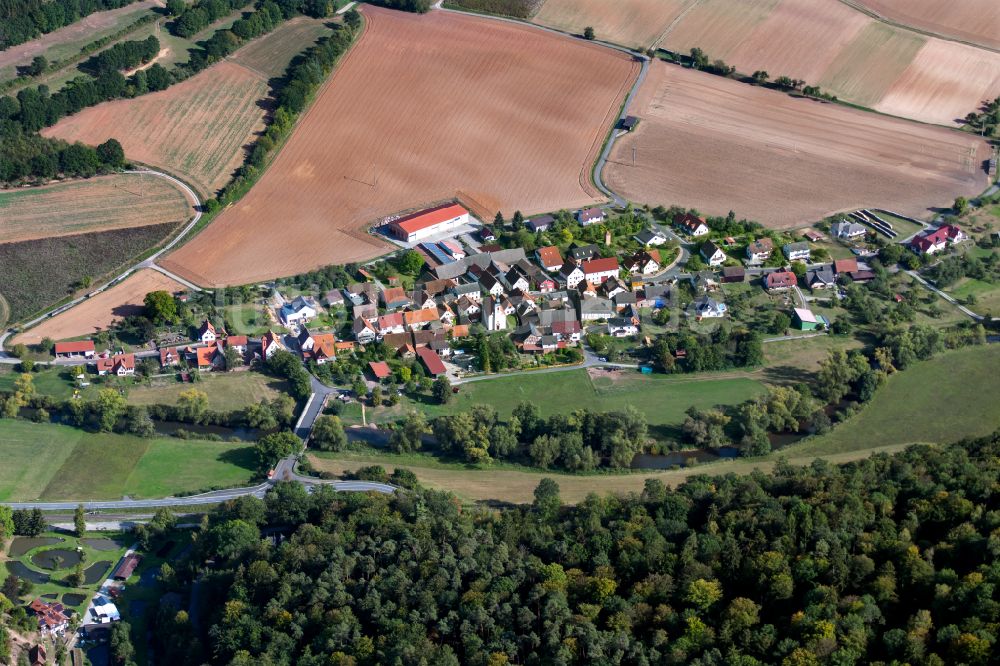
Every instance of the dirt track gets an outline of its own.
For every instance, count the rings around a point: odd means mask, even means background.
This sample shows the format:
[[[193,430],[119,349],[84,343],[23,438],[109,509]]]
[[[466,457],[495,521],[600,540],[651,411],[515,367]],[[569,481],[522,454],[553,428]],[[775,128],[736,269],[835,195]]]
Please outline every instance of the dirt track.
[[[692,206],[707,214],[724,215],[730,210],[769,226],[789,227],[815,221],[833,212],[858,207],[883,207],[914,215],[926,214],[928,206],[948,206],[957,195],[977,195],[987,184],[981,164],[989,155],[988,146],[977,138],[958,132],[904,121],[808,99],[802,99],[657,61],[652,65],[631,110],[642,119],[637,131],[618,140],[605,170],[605,180],[614,191],[636,201],[653,204]],[[636,148],[636,166],[632,166],[632,148]]]
[[[173,292],[185,287],[155,270],[145,269],[135,273],[119,284],[85,301],[65,312],[50,318],[13,339],[12,343],[38,344],[44,336],[57,340],[92,334],[109,326],[112,322],[126,316],[141,313],[143,300],[148,292],[162,290]]]
[[[341,64],[264,176],[244,199],[222,215],[202,233],[162,262],[165,267],[206,286],[245,283],[375,256],[387,249],[363,230],[385,216],[455,197],[489,219],[500,209],[508,216],[517,208],[526,214],[588,204],[600,200],[587,175],[620,104],[640,68],[630,57],[599,46],[520,25],[443,12],[417,15],[365,7],[367,31]]]

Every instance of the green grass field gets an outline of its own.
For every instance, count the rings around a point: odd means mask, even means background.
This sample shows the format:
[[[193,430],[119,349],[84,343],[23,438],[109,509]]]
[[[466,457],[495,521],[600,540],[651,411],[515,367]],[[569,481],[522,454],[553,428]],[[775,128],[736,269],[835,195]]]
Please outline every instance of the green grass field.
[[[129,389],[128,394],[129,403],[142,405],[157,404],[176,405],[178,395],[183,391],[193,388],[203,391],[208,395],[209,409],[226,412],[241,409],[265,399],[270,400],[287,391],[287,382],[255,372],[247,371],[230,373],[205,373],[197,384],[184,384],[172,378],[155,380],[151,386],[138,385]]]
[[[996,397],[1000,387],[1000,345],[990,345],[952,351],[893,375],[861,413],[835,428],[827,435],[810,439],[786,450],[789,455],[838,453],[874,447],[917,442],[948,443],[967,437],[986,435],[1000,427],[1000,410]]]
[[[1000,284],[994,284],[980,280],[968,278],[963,278],[953,287],[948,290],[951,295],[963,302],[970,295],[975,296],[975,304],[970,306],[972,310],[980,314],[989,312],[996,316],[1000,313]]]
[[[5,419],[0,421],[0,501],[114,499],[127,495],[133,497],[155,497],[198,490],[212,486],[225,486],[249,482],[253,474],[253,448],[245,443],[212,442],[166,438],[143,439],[131,436],[88,432],[66,426]]]

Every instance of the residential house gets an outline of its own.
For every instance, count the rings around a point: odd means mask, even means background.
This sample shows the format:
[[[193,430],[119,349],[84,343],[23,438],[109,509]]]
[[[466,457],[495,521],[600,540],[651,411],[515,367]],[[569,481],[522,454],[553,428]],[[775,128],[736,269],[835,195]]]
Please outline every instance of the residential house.
[[[404,321],[404,313],[400,312],[394,312],[380,316],[376,323],[376,327],[380,335],[384,335],[396,333],[403,333],[406,329]]]
[[[311,336],[312,343],[309,349],[303,351],[303,358],[307,361],[315,361],[319,366],[336,359],[336,344],[335,336],[331,333],[318,333]]]
[[[465,296],[463,296],[456,301],[455,304],[459,317],[464,318],[472,317],[480,313],[481,307],[479,300],[475,301]]]
[[[403,313],[404,324],[407,330],[416,330],[424,328],[440,320],[436,310],[424,309],[419,310],[409,311]]]
[[[457,241],[449,239],[441,241],[437,244],[446,254],[454,260],[463,259],[468,255]]]
[[[600,320],[606,320],[616,316],[618,314],[611,300],[599,297],[581,298],[579,304],[579,318],[581,322]]]
[[[584,272],[579,265],[571,261],[567,261],[559,271],[559,277],[565,284],[567,288],[574,289],[580,282],[584,280],[585,276]]]
[[[432,309],[437,308],[438,304],[437,298],[429,292],[423,289],[415,289],[410,296],[412,307],[420,309]]]
[[[466,284],[456,285],[448,291],[460,300],[464,297],[471,301],[477,303],[481,302],[482,296],[481,291],[481,287],[478,282],[471,282]]]
[[[809,261],[811,251],[808,243],[804,241],[789,243],[783,246],[783,253],[789,261]]]
[[[647,246],[657,246],[665,244],[668,240],[665,234],[659,231],[647,229],[634,236],[634,238],[640,245]]]
[[[478,235],[481,241],[488,243],[496,240],[496,237],[492,229],[488,226],[483,226],[478,230]]]
[[[383,361],[373,361],[368,364],[371,371],[376,380],[379,381],[383,380],[391,376],[391,370],[388,364]]]
[[[857,259],[853,258],[848,259],[839,259],[834,261],[833,266],[833,270],[836,275],[849,274],[859,270]]]
[[[159,355],[161,367],[165,368],[176,365],[180,362],[180,356],[176,347],[164,347],[159,349]]]
[[[825,328],[829,326],[829,321],[822,315],[815,314],[808,309],[802,308],[794,308],[793,323],[799,330],[816,330],[822,327]]]
[[[37,644],[30,649],[28,655],[30,666],[45,666],[48,664],[47,653],[43,644]]]
[[[524,270],[516,266],[508,270],[504,277],[504,282],[506,283],[508,292],[528,291],[530,288],[530,282],[529,277]]]
[[[481,289],[485,291],[491,296],[498,297],[504,294],[506,288],[501,279],[488,272],[484,272],[481,276],[479,282]]]
[[[600,256],[600,247],[594,244],[584,245],[574,245],[570,249],[570,255],[573,260],[578,263],[596,258]]]
[[[727,311],[727,306],[723,303],[716,300],[708,296],[702,296],[694,301],[692,304],[693,311],[698,319],[713,318],[724,317]]]
[[[672,299],[673,291],[672,286],[666,283],[658,283],[656,284],[648,284],[644,286],[641,299],[637,300],[637,307],[648,308],[661,308],[667,306]]]
[[[727,256],[723,250],[714,241],[706,241],[700,248],[699,253],[710,266],[721,266],[725,261]]]
[[[70,612],[60,603],[51,603],[44,601],[40,598],[36,598],[27,606],[37,620],[38,631],[43,635],[62,635],[69,627],[71,616]]]
[[[363,318],[357,317],[354,321],[352,327],[352,331],[356,341],[361,345],[365,345],[375,341],[380,337],[373,325]]]
[[[817,268],[808,270],[805,276],[805,280],[806,286],[812,290],[828,289],[834,286],[836,281],[836,277],[832,268],[828,265],[824,265]]]
[[[714,271],[704,270],[692,275],[688,278],[696,292],[703,292],[714,291],[718,289],[720,284],[719,278]]]
[[[333,289],[326,292],[323,297],[323,303],[328,307],[336,307],[344,304],[345,299],[342,291],[338,289]]]
[[[710,231],[705,220],[689,213],[684,213],[676,216],[673,221],[676,226],[689,235],[695,237],[707,234]]]
[[[443,303],[436,309],[438,316],[438,318],[443,325],[447,326],[451,326],[454,324],[456,317],[455,313],[447,303]]]
[[[316,317],[319,311],[319,306],[313,298],[308,296],[299,296],[290,302],[283,305],[280,309],[280,319],[287,325],[297,324],[306,322]]]
[[[765,289],[770,292],[786,291],[794,287],[797,283],[797,276],[793,272],[785,270],[779,270],[768,273],[763,280]]]
[[[225,338],[224,345],[228,348],[233,348],[241,355],[246,353],[249,342],[248,336],[244,335],[230,335]]]
[[[728,266],[722,268],[722,283],[741,283],[745,281],[746,273],[745,269],[741,266]]]
[[[374,325],[379,317],[377,306],[370,304],[363,304],[365,305],[354,306],[352,309],[352,316],[355,318],[363,318],[371,324]]]
[[[81,357],[88,358],[93,358],[95,354],[95,346],[93,340],[88,340],[69,342],[61,342],[55,343],[54,350],[54,354],[56,358],[77,358]]]
[[[563,259],[559,250],[556,246],[546,246],[536,250],[535,255],[538,262],[546,271],[554,272],[559,270],[564,263]]]
[[[640,328],[629,318],[614,317],[608,320],[607,326],[609,335],[616,337],[630,337],[638,334]]]
[[[612,298],[620,293],[628,291],[628,289],[617,277],[613,276],[600,284],[599,294],[607,298]]]
[[[617,310],[620,312],[627,308],[637,307],[638,299],[637,294],[632,291],[624,291],[613,295],[612,300]]]
[[[617,277],[619,273],[620,269],[618,261],[614,256],[609,258],[594,259],[583,262],[582,267],[584,274],[584,279],[591,284],[600,284],[612,277]]]
[[[218,336],[216,329],[210,321],[205,320],[199,328],[195,338],[204,344],[210,344],[215,342]]]
[[[285,349],[280,337],[269,329],[262,337],[261,342],[261,349],[260,356],[265,362],[269,359],[277,352]]]
[[[598,207],[592,207],[590,208],[582,209],[577,212],[576,219],[583,226],[588,226],[600,223],[604,221],[606,217],[604,210]]]
[[[846,220],[834,222],[831,226],[831,234],[836,238],[843,240],[855,240],[859,238],[864,238],[867,234],[867,228],[859,223]]]
[[[661,266],[659,251],[655,250],[642,251],[623,260],[623,266],[629,273],[634,274],[650,275],[659,271]]]
[[[194,348],[194,365],[200,371],[211,371],[224,368],[225,360],[221,347],[221,342],[216,342],[216,344],[203,347]]]
[[[946,224],[932,230],[927,230],[916,236],[910,241],[910,245],[913,250],[919,254],[933,254],[945,249],[949,243],[957,243],[965,240],[967,236],[964,231],[954,225]]]
[[[526,227],[531,231],[536,233],[549,230],[555,222],[555,218],[551,215],[539,215],[541,216],[533,217],[526,221]]]
[[[770,257],[774,250],[773,241],[769,238],[765,237],[752,241],[747,247],[746,253],[749,263],[756,264],[760,264],[766,262]]]
[[[102,376],[111,374],[121,377],[134,375],[135,371],[135,355],[130,353],[128,354],[118,354],[108,357],[100,357],[95,360],[96,370],[98,375]]]
[[[553,292],[557,287],[557,282],[552,277],[544,276],[536,283],[537,290],[543,293]]]
[[[407,306],[411,304],[411,300],[402,288],[398,287],[390,287],[382,290],[381,297],[382,302],[387,310],[396,310]]]

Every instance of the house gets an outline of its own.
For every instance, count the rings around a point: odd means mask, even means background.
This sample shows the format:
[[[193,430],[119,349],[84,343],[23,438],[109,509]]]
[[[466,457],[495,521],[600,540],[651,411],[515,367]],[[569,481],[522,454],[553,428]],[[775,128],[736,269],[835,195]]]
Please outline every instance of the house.
[[[604,221],[606,217],[604,210],[598,207],[592,207],[590,208],[582,209],[577,212],[576,219],[583,226],[588,226],[600,223]]]
[[[313,349],[315,343],[315,339],[306,326],[303,326],[300,331],[296,339],[298,343],[300,351],[305,352]]]
[[[409,305],[411,301],[402,288],[398,287],[390,287],[382,290],[381,299],[384,305],[387,310],[395,310]]]
[[[958,243],[968,239],[968,235],[956,225],[946,224],[939,228],[944,230],[949,242],[954,243]]]
[[[380,316],[377,320],[375,326],[381,335],[397,333],[401,333],[405,331],[404,313],[400,312],[395,312]]]
[[[648,284],[644,286],[642,300],[637,302],[637,307],[662,308],[669,304],[673,291],[671,285],[663,283],[656,284]]]
[[[664,233],[654,230],[644,230],[633,237],[640,245],[647,246],[657,246],[665,244],[668,239]]]
[[[165,368],[170,366],[177,365],[180,361],[180,356],[176,347],[165,347],[159,349],[159,355],[161,367]]]
[[[579,308],[579,320],[583,322],[587,321],[606,320],[616,316],[618,313],[614,306],[613,302],[608,299],[597,297],[580,299]]]
[[[660,256],[658,250],[652,250],[648,251],[643,251],[631,256],[623,261],[623,267],[632,274],[639,274],[648,275],[653,274],[659,271],[661,266],[660,261]]]
[[[248,347],[249,340],[247,336],[243,335],[231,335],[225,338],[224,343],[227,348],[232,348],[241,354],[245,354]]]
[[[708,270],[704,270],[692,275],[689,279],[693,288],[698,292],[714,291],[718,289],[720,284],[719,279],[715,272]]]
[[[447,370],[440,357],[434,350],[426,347],[421,347],[416,350],[416,354],[430,375],[434,377],[445,375]]]
[[[541,215],[527,220],[526,227],[531,231],[536,233],[546,231],[551,228],[555,221],[555,218],[551,215]]]
[[[49,603],[39,598],[35,598],[28,607],[36,618],[39,632],[43,635],[63,634],[68,629],[71,619],[70,612],[60,603]]]
[[[808,261],[810,258],[810,248],[807,242],[800,241],[798,242],[789,243],[783,246],[783,253],[789,261]]]
[[[209,321],[205,320],[199,329],[195,338],[204,344],[210,344],[215,342],[217,338],[217,331],[213,324]]]
[[[854,283],[866,283],[874,280],[876,276],[874,272],[869,270],[859,270],[848,275]]]
[[[832,268],[828,264],[814,269],[808,270],[805,276],[806,286],[812,290],[825,289],[832,287],[836,281],[836,277]]]
[[[494,233],[491,228],[487,226],[484,226],[479,229],[478,234],[481,241],[488,243],[496,240],[496,237]]]
[[[319,305],[312,297],[304,296],[298,296],[292,301],[283,305],[280,309],[280,319],[287,325],[298,324],[311,320],[317,316],[319,309]]]
[[[327,307],[333,307],[343,305],[345,300],[342,292],[338,289],[334,289],[326,292],[323,297],[323,301]]]
[[[453,240],[446,239],[441,241],[437,244],[445,253],[455,260],[463,259],[467,256],[465,251],[460,244]]]
[[[383,361],[373,361],[368,364],[373,376],[374,376],[377,381],[383,380],[391,376],[391,370],[388,364]]]
[[[79,358],[77,357],[92,358],[95,354],[95,346],[93,340],[88,340],[69,342],[60,342],[55,344],[54,349],[55,358]]]
[[[570,249],[570,254],[573,260],[578,263],[596,258],[600,256],[600,248],[594,244],[581,246],[573,245]]]
[[[456,316],[454,312],[448,304],[443,303],[436,309],[438,316],[438,318],[444,326],[450,326],[454,324]]]
[[[399,240],[410,243],[416,242],[445,231],[469,224],[469,212],[459,204],[451,203],[410,214],[393,221],[389,226],[390,233]]]
[[[954,225],[946,224],[932,230],[925,231],[915,237],[910,241],[910,245],[913,250],[919,254],[933,254],[942,250],[950,243],[956,243],[964,240],[968,237],[960,228]]]
[[[603,282],[612,277],[617,277],[620,269],[617,258],[612,257],[608,258],[594,259],[583,262],[582,267],[584,274],[584,279],[591,284],[598,284]]]
[[[722,283],[741,283],[745,281],[746,271],[742,266],[729,266],[727,267],[723,267],[722,272]]]
[[[572,289],[576,287],[580,282],[584,280],[585,276],[583,269],[577,264],[571,261],[567,261],[562,267],[559,272],[559,277],[565,284],[567,288]]]
[[[277,351],[284,350],[285,348],[281,341],[279,336],[275,335],[270,329],[262,336],[261,343],[261,358],[265,361],[271,358]]]
[[[112,575],[113,580],[125,581],[132,576],[135,570],[142,559],[141,556],[135,553],[131,553],[125,556]]]
[[[128,354],[117,354],[110,357],[97,358],[95,362],[97,374],[101,376],[112,374],[120,377],[134,375],[135,371],[135,355],[130,353]]]
[[[673,221],[676,226],[689,235],[697,237],[709,233],[709,228],[705,220],[689,213],[684,213],[676,216]]]
[[[319,333],[311,336],[312,342],[309,350],[303,351],[303,358],[307,361],[315,361],[319,366],[336,359],[336,344],[335,336],[331,333]]]
[[[719,266],[724,263],[727,257],[725,253],[717,244],[712,241],[706,241],[700,248],[699,252],[701,255],[710,266]]]
[[[766,262],[770,257],[773,251],[773,242],[770,238],[766,238],[757,239],[751,242],[747,247],[746,253],[748,261],[754,264],[758,264]]]
[[[779,270],[768,273],[763,280],[765,289],[770,292],[786,291],[797,285],[797,276],[793,272],[785,270]]]
[[[833,270],[836,275],[849,274],[859,270],[857,259],[851,258],[849,259],[839,259],[834,261],[833,266]]]
[[[692,304],[693,309],[698,319],[724,317],[727,311],[727,306],[723,303],[716,300],[708,296],[702,296],[694,301]]]
[[[498,297],[504,294],[506,287],[499,277],[495,276],[492,273],[486,272],[481,275],[479,282],[480,288],[491,296]]]
[[[519,267],[515,266],[510,269],[503,277],[503,282],[506,283],[508,292],[524,292],[529,290],[530,286],[530,281],[527,274]]]
[[[825,240],[825,236],[820,232],[814,229],[807,229],[802,232],[802,235],[808,240],[814,242],[820,242]]]
[[[639,331],[639,327],[629,318],[622,318],[616,317],[608,320],[607,328],[610,335],[614,337],[627,337],[637,335]]]
[[[467,297],[463,296],[454,303],[460,317],[470,317],[479,314],[481,310],[480,302],[472,300]]]
[[[799,330],[816,330],[822,327],[825,328],[829,326],[829,322],[823,315],[817,315],[808,309],[802,308],[794,308],[793,323]]]
[[[424,328],[434,322],[439,322],[439,316],[437,310],[425,309],[409,311],[403,313],[403,322],[405,327],[409,330],[416,330]]]
[[[631,132],[638,126],[639,120],[636,116],[626,115],[619,123],[620,128],[627,132]]]
[[[481,287],[478,282],[471,282],[465,284],[457,285],[450,289],[450,293],[460,300],[463,297],[476,303],[480,302],[482,298]]]
[[[37,644],[30,649],[28,655],[30,666],[44,666],[48,663],[46,650],[43,644]]]
[[[600,291],[601,295],[607,298],[613,298],[620,293],[627,292],[628,288],[616,277],[610,277],[600,285]]]
[[[537,287],[538,291],[545,293],[553,291],[556,289],[557,285],[556,281],[550,277],[542,277],[537,283]]]
[[[562,266],[564,262],[559,249],[555,246],[548,246],[537,249],[535,252],[536,259],[543,269],[551,272],[558,271]]]
[[[854,240],[860,238],[864,238],[867,234],[867,228],[859,223],[851,221],[844,220],[835,222],[831,225],[831,234],[836,238],[843,240]]]
[[[194,348],[194,355],[195,367],[200,371],[212,371],[216,369],[223,369],[225,361],[224,356],[220,351],[221,343],[216,343],[216,345]]]

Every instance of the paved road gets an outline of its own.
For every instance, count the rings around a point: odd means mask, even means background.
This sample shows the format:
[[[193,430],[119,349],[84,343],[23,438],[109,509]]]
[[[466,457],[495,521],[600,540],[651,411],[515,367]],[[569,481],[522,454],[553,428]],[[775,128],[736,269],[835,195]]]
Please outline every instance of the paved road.
[[[202,204],[196,193],[188,186],[178,179],[165,173],[149,169],[139,169],[137,170],[127,170],[123,173],[151,175],[166,179],[182,190],[189,198],[195,211],[193,218],[172,240],[151,256],[137,263],[111,280],[84,295],[52,309],[38,317],[27,322],[20,328],[24,330],[50,317],[70,309],[88,298],[121,282],[134,272],[144,268],[150,268],[157,270],[191,288],[198,290],[197,286],[155,264],[156,259],[179,243],[197,224],[202,216]],[[0,333],[0,361],[17,363],[16,359],[10,362],[11,357],[3,349],[7,339],[16,332],[11,329]]]

